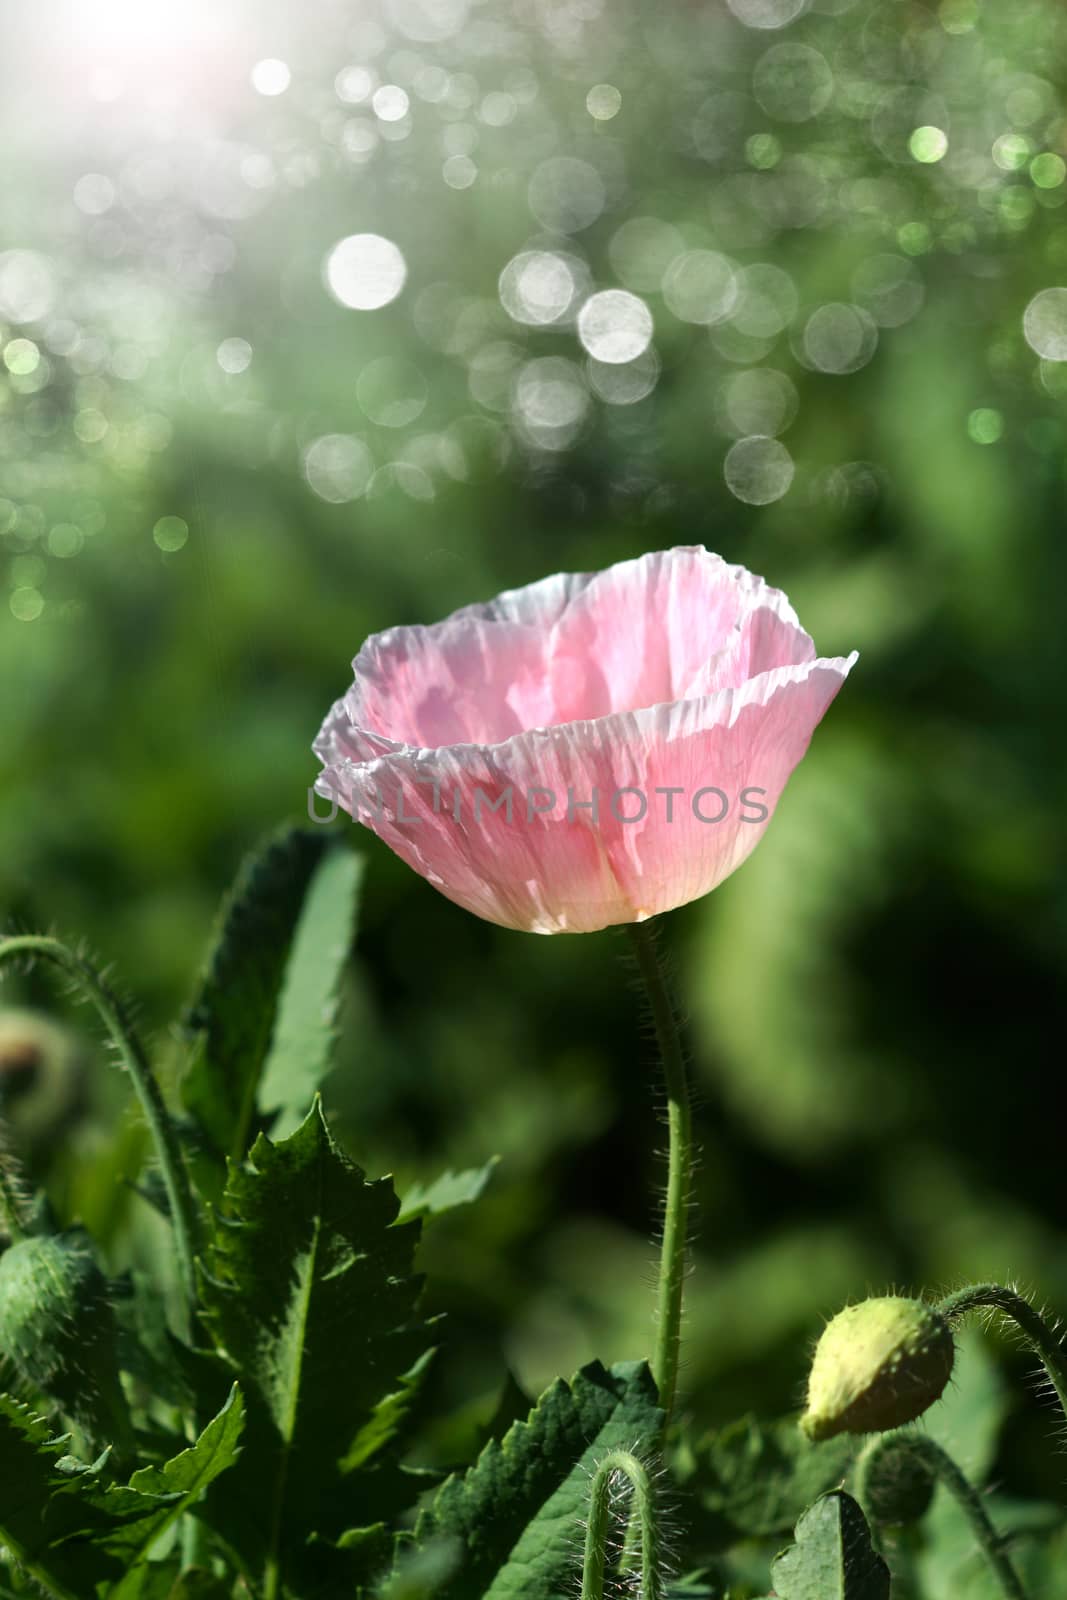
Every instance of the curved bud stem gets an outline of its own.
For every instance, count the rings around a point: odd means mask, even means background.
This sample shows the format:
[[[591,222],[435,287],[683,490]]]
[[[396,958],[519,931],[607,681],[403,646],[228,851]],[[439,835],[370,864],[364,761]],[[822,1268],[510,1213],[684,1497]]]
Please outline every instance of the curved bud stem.
[[[628,924],[628,930],[652,1013],[662,1064],[668,1111],[668,1172],[658,1284],[658,1326],[653,1371],[666,1417],[665,1426],[669,1423],[677,1384],[684,1284],[687,1264],[687,1236],[692,1164],[691,1116],[684,1058],[676,1011],[656,945],[655,936],[647,924]]]
[[[637,1592],[639,1600],[662,1600],[664,1589],[660,1569],[659,1533],[654,1496],[647,1470],[637,1457],[627,1451],[617,1450],[608,1454],[599,1464],[592,1480],[582,1575],[581,1600],[603,1600],[614,1496],[620,1477],[628,1480],[631,1490],[628,1527],[637,1529],[640,1552],[640,1586]]]
[[[1013,1290],[1004,1286],[988,1283],[969,1286],[943,1299],[938,1308],[947,1319],[954,1320],[973,1310],[987,1308],[1000,1311],[1014,1320],[1043,1363],[1063,1409],[1067,1416],[1067,1356],[1061,1338],[1029,1301]]]
[[[5,962],[27,957],[45,959],[64,971],[95,1007],[116,1047],[122,1064],[131,1079],[156,1148],[169,1206],[183,1288],[186,1296],[191,1323],[196,1299],[195,1259],[199,1234],[199,1217],[177,1136],[157,1082],[143,1048],[119,1000],[94,968],[59,941],[46,936],[20,935],[0,940],[0,968]]]
[[[856,1494],[865,1510],[870,1511],[868,1484],[876,1466],[885,1467],[888,1458],[902,1464],[917,1464],[929,1473],[931,1479],[944,1485],[956,1500],[964,1515],[1005,1600],[1028,1600],[1020,1579],[1004,1550],[1002,1539],[993,1525],[978,1493],[950,1456],[931,1438],[922,1433],[889,1433],[873,1442],[861,1455],[857,1468]]]

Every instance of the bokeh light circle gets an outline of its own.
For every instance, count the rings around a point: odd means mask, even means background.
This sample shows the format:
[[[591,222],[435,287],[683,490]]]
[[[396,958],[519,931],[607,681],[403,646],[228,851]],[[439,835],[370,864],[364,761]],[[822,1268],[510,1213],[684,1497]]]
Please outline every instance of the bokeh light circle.
[[[418,43],[439,43],[456,35],[466,22],[469,8],[467,0],[387,0],[386,10],[390,20],[399,33]]]
[[[739,276],[737,302],[730,319],[733,327],[749,338],[767,340],[777,337],[791,322],[797,311],[799,299],[794,282],[786,271],[770,263],[755,263],[743,269]]]
[[[799,403],[796,387],[786,373],[770,368],[752,368],[733,374],[724,384],[719,408],[724,431],[739,437],[758,435],[775,436],[786,430],[795,418]]]
[[[1054,152],[1044,152],[1034,157],[1029,169],[1032,180],[1039,189],[1052,190],[1062,184],[1067,176],[1067,164],[1060,155]]]
[[[304,475],[313,492],[328,503],[341,504],[354,500],[366,492],[374,472],[374,463],[366,444],[356,436],[341,434],[327,434],[316,439],[305,449],[303,457]]]
[[[608,121],[618,114],[622,104],[622,96],[618,88],[611,84],[603,83],[592,86],[586,97],[586,109],[596,121]]]
[[[368,310],[379,309],[394,300],[402,290],[407,274],[405,258],[397,245],[383,236],[371,233],[360,233],[343,238],[332,250],[326,260],[325,271],[327,285],[334,296],[341,304],[351,309]]]
[[[11,321],[23,323],[40,320],[51,310],[56,296],[55,274],[50,259],[34,251],[15,249],[0,253],[0,315]]]
[[[365,415],[379,426],[391,428],[403,428],[415,421],[425,408],[428,396],[428,386],[424,375],[414,363],[397,357],[383,356],[367,364],[360,373],[356,386],[356,398]]]
[[[410,105],[410,100],[406,91],[398,85],[390,83],[381,86],[374,91],[371,98],[372,107],[379,120],[385,122],[399,122],[407,115]]]
[[[600,216],[606,203],[606,188],[600,173],[589,162],[573,157],[555,157],[541,163],[534,172],[528,186],[528,202],[531,213],[546,228],[555,233],[569,234],[582,231]]]
[[[857,371],[871,359],[877,346],[878,334],[877,326],[870,314],[860,307],[844,302],[829,302],[814,311],[805,324],[800,343],[800,351],[806,363],[816,370],[829,374],[842,375]]]
[[[660,373],[660,361],[653,347],[649,346],[638,358],[622,364],[611,364],[591,358],[587,361],[586,370],[591,388],[605,403],[615,406],[629,406],[647,397],[654,389]]]
[[[730,11],[746,26],[754,29],[769,30],[777,29],[787,26],[807,8],[808,0],[728,0]]]
[[[532,442],[550,450],[564,449],[573,439],[585,418],[590,403],[588,390],[580,370],[573,362],[561,357],[542,357],[527,362],[518,373],[513,392],[513,408],[522,432]]]
[[[887,252],[873,254],[859,264],[852,275],[851,288],[854,300],[868,312],[880,327],[898,327],[910,320],[921,308],[926,294],[921,276],[914,262],[903,256]]]
[[[777,120],[800,123],[816,116],[828,105],[833,93],[833,73],[824,56],[809,45],[789,42],[773,46],[760,57],[753,72],[753,94],[762,109]]]
[[[608,246],[609,259],[617,277],[628,289],[639,291],[658,291],[672,262],[684,253],[685,245],[682,234],[672,225],[654,217],[636,216],[622,223],[612,236]]]
[[[246,371],[250,365],[253,357],[253,349],[248,341],[240,337],[230,337],[223,340],[217,348],[216,359],[219,366],[226,373],[236,375]]]
[[[626,290],[613,289],[599,292],[590,297],[582,307],[578,317],[578,335],[583,346],[591,357],[600,362],[613,365],[631,362],[647,349],[652,337],[653,323],[651,312],[643,300]]]
[[[784,445],[775,438],[756,435],[739,439],[728,451],[724,464],[724,476],[728,488],[737,499],[752,505],[765,505],[780,499],[786,494],[792,482],[795,469],[792,457]]]
[[[339,99],[346,104],[358,104],[368,100],[373,91],[376,81],[374,75],[365,67],[358,65],[350,65],[341,69],[337,74],[335,80],[335,91]]]
[[[913,158],[921,164],[935,164],[943,158],[948,148],[948,139],[944,130],[935,125],[924,125],[914,129],[908,140],[908,149]]]
[[[103,215],[114,204],[116,197],[116,188],[111,179],[104,174],[94,173],[85,173],[76,181],[73,191],[74,203],[83,214],[93,216]]]
[[[1039,292],[1030,300],[1023,317],[1023,329],[1027,344],[1042,358],[1055,362],[1067,361],[1067,287],[1051,287]]]
[[[257,93],[266,97],[275,97],[284,93],[289,87],[291,80],[291,73],[287,64],[280,59],[270,58],[258,61],[251,71],[251,82]]]
[[[153,540],[158,549],[166,553],[172,553],[181,550],[188,541],[189,527],[183,518],[173,515],[167,515],[158,519],[153,528]]]
[[[20,586],[13,590],[9,599],[9,608],[13,616],[19,621],[34,621],[42,614],[45,604],[44,598],[36,588],[31,586]]]
[[[733,263],[719,253],[708,250],[693,250],[684,253],[672,262],[664,276],[662,290],[665,303],[679,320],[706,325],[717,323],[727,317],[733,309],[738,293],[737,275]]]
[[[579,275],[587,278],[583,265],[574,258],[556,252],[539,250],[521,252],[507,263],[498,280],[498,290],[503,307],[515,321],[532,326],[547,326],[560,320],[570,309],[579,291]]]

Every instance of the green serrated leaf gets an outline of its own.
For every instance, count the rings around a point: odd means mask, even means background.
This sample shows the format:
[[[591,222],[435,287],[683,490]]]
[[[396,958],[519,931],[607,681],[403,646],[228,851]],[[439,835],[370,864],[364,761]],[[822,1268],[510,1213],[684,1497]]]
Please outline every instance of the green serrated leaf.
[[[890,1570],[873,1548],[867,1523],[857,1502],[840,1490],[822,1497],[797,1521],[794,1545],[777,1557],[772,1566],[772,1581],[779,1600],[890,1600]]]
[[[263,1114],[275,1117],[271,1128],[275,1137],[287,1136],[302,1120],[331,1068],[342,975],[354,937],[363,859],[345,848],[334,847],[325,852],[309,885],[293,941],[278,1005],[273,1037],[258,1089],[258,1105]]]
[[[138,1470],[126,1485],[106,1485],[99,1476],[105,1457],[91,1469],[65,1455],[66,1440],[52,1438],[44,1424],[7,1397],[0,1397],[0,1539],[53,1595],[78,1600],[106,1592],[108,1600],[133,1600],[154,1591],[158,1569],[145,1570],[151,1550],[211,1483],[236,1460],[243,1422],[243,1404],[235,1385],[223,1409],[191,1446],[163,1466]]]
[[[856,1451],[855,1441],[846,1435],[813,1445],[799,1429],[795,1415],[767,1423],[749,1415],[703,1437],[686,1450],[678,1468],[679,1478],[722,1527],[723,1544],[739,1536],[768,1536],[790,1530],[803,1511],[821,1494],[842,1482]]]
[[[219,1157],[243,1158],[256,1124],[258,1086],[270,1051],[281,988],[301,911],[320,866],[339,846],[326,833],[288,827],[276,834],[244,862],[220,913],[214,942],[197,994],[184,1022],[196,1045],[182,1085],[183,1102],[203,1142]]]
[[[481,1167],[456,1172],[447,1171],[427,1185],[414,1184],[402,1200],[399,1221],[406,1222],[421,1218],[438,1217],[452,1210],[476,1201],[486,1189],[500,1158],[494,1155]]]
[[[236,1383],[221,1410],[191,1446],[160,1467],[148,1466],[134,1473],[126,1486],[109,1487],[95,1503],[115,1524],[97,1534],[98,1546],[121,1559],[128,1575],[109,1593],[109,1600],[128,1600],[137,1593],[137,1566],[146,1561],[153,1546],[209,1485],[238,1460],[246,1413],[242,1396]]]
[[[407,1418],[422,1388],[435,1352],[432,1348],[424,1353],[409,1372],[401,1375],[398,1388],[382,1397],[366,1422],[360,1429],[340,1465],[343,1472],[347,1473],[366,1465],[394,1438]]]
[[[87,1540],[71,1543],[57,1549],[47,1513],[57,1496],[68,1488],[70,1480],[59,1468],[68,1440],[55,1437],[44,1421],[10,1396],[0,1394],[0,1542],[45,1589],[62,1600],[79,1600],[94,1593],[97,1584],[115,1573],[116,1567]]]
[[[371,1181],[333,1145],[318,1103],[294,1135],[276,1144],[261,1135],[244,1166],[232,1166],[203,1284],[203,1318],[220,1353],[243,1376],[249,1403],[249,1437],[240,1463],[225,1485],[214,1524],[233,1545],[246,1571],[272,1595],[303,1578],[308,1564],[308,1535],[335,1543],[356,1518],[368,1525],[411,1503],[422,1484],[398,1471],[392,1453],[409,1399],[427,1343],[426,1325],[415,1314],[421,1280],[411,1272],[419,1225],[394,1225],[399,1206],[389,1180]]]
[[[440,1600],[567,1600],[573,1593],[576,1568],[575,1534],[585,1513],[591,1478],[601,1457],[616,1447],[647,1453],[658,1440],[662,1423],[654,1382],[645,1364],[627,1363],[608,1370],[596,1362],[582,1369],[569,1385],[560,1379],[543,1396],[527,1420],[514,1424],[501,1442],[491,1441],[468,1472],[448,1479],[419,1519],[415,1537],[421,1542],[446,1535],[459,1539],[463,1556],[455,1572],[434,1591]]]

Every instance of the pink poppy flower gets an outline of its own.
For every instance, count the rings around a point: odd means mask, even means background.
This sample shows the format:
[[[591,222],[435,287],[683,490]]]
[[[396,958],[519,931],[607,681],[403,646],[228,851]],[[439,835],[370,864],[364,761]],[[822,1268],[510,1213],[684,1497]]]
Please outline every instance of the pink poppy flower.
[[[740,865],[759,842],[790,774],[857,657],[820,659],[784,594],[701,547],[684,547],[628,560],[596,574],[560,574],[457,612],[436,625],[397,627],[370,637],[354,660],[355,684],[332,708],[313,747],[323,766],[315,788],[375,831],[398,855],[453,901],[496,924],[533,933],[585,932],[644,919],[707,894]]]

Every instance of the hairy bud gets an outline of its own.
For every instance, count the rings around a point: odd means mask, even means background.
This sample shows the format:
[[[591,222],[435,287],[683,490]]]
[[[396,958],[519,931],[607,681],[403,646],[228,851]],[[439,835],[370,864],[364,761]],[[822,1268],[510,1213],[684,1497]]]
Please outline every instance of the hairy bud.
[[[11,1363],[23,1383],[42,1394],[101,1443],[127,1438],[130,1422],[118,1374],[116,1321],[108,1284],[96,1262],[84,1231],[73,1230],[56,1236],[30,1236],[10,1245],[0,1257],[0,1353]]]
[[[874,1298],[845,1309],[830,1321],[817,1344],[809,1380],[807,1409],[800,1425],[812,1440],[822,1440],[840,1433],[882,1432],[915,1420],[940,1397],[952,1373],[955,1350],[950,1326],[938,1310],[922,1301],[900,1297]]]
[[[936,1478],[929,1461],[911,1446],[912,1434],[883,1436],[868,1444],[857,1465],[857,1492],[862,1505],[871,1521],[881,1526],[901,1526],[919,1521],[930,1507],[936,1485]]]

